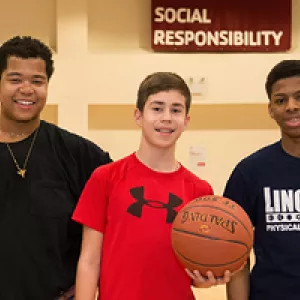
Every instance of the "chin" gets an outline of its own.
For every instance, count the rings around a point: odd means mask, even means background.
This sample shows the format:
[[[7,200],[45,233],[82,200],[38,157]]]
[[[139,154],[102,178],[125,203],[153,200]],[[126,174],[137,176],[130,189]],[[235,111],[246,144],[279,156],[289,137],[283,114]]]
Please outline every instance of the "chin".
[[[296,129],[298,130],[290,131],[285,131],[283,134],[288,137],[294,139],[300,139],[300,129]]]
[[[173,148],[175,146],[175,142],[171,143],[157,143],[153,145],[156,147],[162,149],[166,149]]]
[[[38,119],[39,116],[37,115],[33,116],[27,117],[15,117],[14,120],[18,123],[28,123],[37,119]]]
[[[296,134],[289,134],[288,136],[293,139],[300,139],[300,133]]]

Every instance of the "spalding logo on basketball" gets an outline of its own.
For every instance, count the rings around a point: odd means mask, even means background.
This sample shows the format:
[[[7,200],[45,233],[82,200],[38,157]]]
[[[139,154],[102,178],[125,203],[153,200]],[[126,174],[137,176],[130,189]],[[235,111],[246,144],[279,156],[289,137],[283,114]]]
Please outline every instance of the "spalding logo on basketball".
[[[226,270],[233,272],[241,268],[249,256],[251,250],[253,245],[253,226],[247,214],[238,204],[227,198],[213,195],[198,198],[190,202],[182,208],[176,217],[173,223],[171,236],[173,249],[177,257],[184,267],[190,270],[199,270],[201,274],[205,276],[208,270],[212,271],[216,277],[222,277]]]

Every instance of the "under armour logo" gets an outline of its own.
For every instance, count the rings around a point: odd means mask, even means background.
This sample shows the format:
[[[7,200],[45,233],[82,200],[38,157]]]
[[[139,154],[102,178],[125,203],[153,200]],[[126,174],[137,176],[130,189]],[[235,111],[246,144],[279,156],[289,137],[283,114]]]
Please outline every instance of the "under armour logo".
[[[134,216],[141,218],[144,205],[156,209],[166,209],[167,211],[166,223],[172,223],[175,218],[177,214],[177,212],[174,208],[179,206],[182,204],[182,200],[178,197],[170,192],[169,195],[168,203],[164,203],[160,201],[156,200],[152,200],[146,199],[144,197],[144,187],[138,187],[130,189],[130,193],[132,196],[137,202],[132,204],[128,207],[127,212]]]

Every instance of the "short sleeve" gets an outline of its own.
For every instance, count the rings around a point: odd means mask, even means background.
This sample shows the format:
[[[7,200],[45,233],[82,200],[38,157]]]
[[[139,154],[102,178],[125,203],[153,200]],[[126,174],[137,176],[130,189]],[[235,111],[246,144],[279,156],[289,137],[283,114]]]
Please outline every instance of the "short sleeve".
[[[72,218],[75,221],[100,232],[104,233],[106,221],[107,208],[108,202],[109,197],[108,188],[109,177],[108,166],[103,166],[96,169],[92,174],[90,178],[87,182],[84,188],[74,212]]]
[[[249,216],[253,224],[255,223],[253,210],[254,210],[253,206],[253,202],[251,199],[251,194],[249,191],[249,187],[240,169],[240,168],[239,164],[233,171],[228,180],[225,187],[224,193],[224,197],[228,198],[234,201],[240,205],[246,212]]]
[[[109,163],[113,161],[112,160],[108,152],[104,151],[103,149],[99,147],[95,144],[87,140],[82,138],[78,138],[77,141],[76,147],[74,147],[73,153],[78,165],[78,183],[80,187],[80,190],[82,190],[87,180],[91,175],[96,168]]]
[[[209,183],[205,181],[207,185],[207,190],[206,194],[209,195],[213,195],[214,193],[214,191],[212,187]]]
[[[196,197],[200,197],[212,195],[214,194],[214,191],[211,185],[205,180],[200,180],[198,183],[196,195]]]
[[[214,193],[212,186],[206,181],[201,179],[199,180],[198,178],[197,183],[195,186],[194,194],[194,198],[202,197],[204,196],[213,195]]]

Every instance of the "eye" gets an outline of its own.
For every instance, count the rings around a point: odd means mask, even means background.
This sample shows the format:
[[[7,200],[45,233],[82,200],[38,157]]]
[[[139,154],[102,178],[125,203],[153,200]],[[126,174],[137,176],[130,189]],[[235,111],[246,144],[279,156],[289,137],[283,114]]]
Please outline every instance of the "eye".
[[[162,110],[162,108],[160,107],[152,107],[152,110],[157,111],[157,112]]]
[[[42,80],[38,80],[36,79],[32,81],[32,84],[37,85],[42,85],[44,82]]]
[[[173,111],[171,112],[176,113],[181,113],[182,110],[177,108],[175,108],[171,110]]]
[[[278,105],[281,105],[285,103],[286,101],[286,99],[284,98],[278,98],[274,100],[274,103]]]
[[[20,83],[21,81],[21,79],[19,78],[10,78],[9,81],[10,82],[14,84]]]

